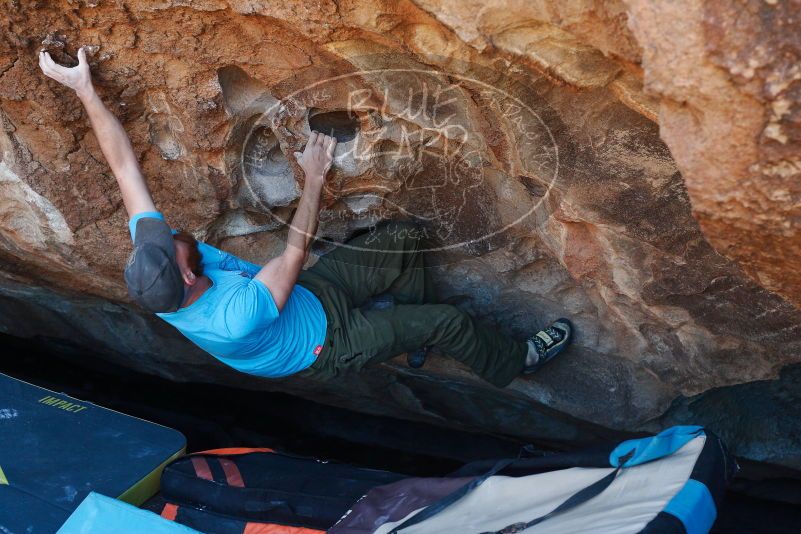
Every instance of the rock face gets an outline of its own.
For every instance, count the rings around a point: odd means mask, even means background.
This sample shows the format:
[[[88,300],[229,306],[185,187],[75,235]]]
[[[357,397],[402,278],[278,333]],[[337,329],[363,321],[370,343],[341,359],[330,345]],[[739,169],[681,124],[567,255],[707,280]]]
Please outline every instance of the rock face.
[[[10,3],[0,18],[0,327],[6,333],[92,348],[115,363],[179,380],[219,381],[248,388],[278,389],[356,410],[419,419],[565,445],[656,429],[666,424],[701,422],[720,432],[743,457],[801,468],[801,390],[794,364],[801,362],[801,278],[794,266],[801,258],[798,143],[798,34],[789,23],[796,4],[751,3],[746,12],[724,3],[581,2],[341,1],[286,3],[249,0]],[[250,378],[224,368],[156,319],[128,304],[120,272],[131,247],[120,196],[76,97],[39,73],[34,55],[42,45],[67,64],[79,45],[96,45],[91,61],[98,90],[128,130],[157,204],[173,225],[249,260],[263,263],[282,249],[287,224],[304,184],[293,153],[302,148],[311,129],[333,133],[340,140],[321,215],[319,253],[385,219],[416,219],[430,240],[432,269],[440,294],[520,339],[559,315],[573,318],[579,334],[571,351],[537,375],[495,390],[449,360],[433,359],[422,371],[405,368],[402,358],[329,384]]]
[[[652,3],[635,0],[628,2],[634,34],[644,45],[643,62],[646,87],[661,97],[659,111],[660,132],[683,173],[695,216],[715,249],[738,262],[745,272],[761,285],[801,307],[801,272],[793,267],[801,260],[801,97],[801,1],[777,2],[773,1]]]

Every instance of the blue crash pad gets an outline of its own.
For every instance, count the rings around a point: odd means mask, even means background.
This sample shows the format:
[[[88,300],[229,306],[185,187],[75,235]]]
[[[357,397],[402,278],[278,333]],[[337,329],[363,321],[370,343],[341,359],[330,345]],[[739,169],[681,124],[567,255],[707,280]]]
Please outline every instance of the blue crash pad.
[[[151,512],[137,508],[129,504],[92,492],[83,501],[58,531],[57,534],[102,534],[115,533],[138,534],[198,534],[198,531],[163,518]]]
[[[157,492],[161,469],[167,461],[181,455],[185,448],[185,438],[177,431],[20,381],[0,373],[0,523],[7,531],[34,534],[55,532],[91,491],[124,499],[136,506]]]

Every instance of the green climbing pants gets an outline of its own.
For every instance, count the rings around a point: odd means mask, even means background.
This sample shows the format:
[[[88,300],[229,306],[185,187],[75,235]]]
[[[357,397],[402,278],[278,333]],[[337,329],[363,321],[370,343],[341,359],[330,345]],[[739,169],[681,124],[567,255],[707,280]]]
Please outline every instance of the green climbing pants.
[[[298,282],[316,295],[321,302],[327,317],[327,331],[325,343],[315,363],[300,374],[326,380],[347,372],[357,371],[367,365],[386,361],[402,353],[416,350],[426,346],[435,346],[444,354],[468,365],[476,374],[497,387],[505,387],[523,370],[528,345],[514,340],[479,322],[455,306],[433,303],[433,293],[423,259],[421,229],[408,223],[390,222],[374,231],[361,235],[321,257],[313,267],[301,273]],[[388,291],[394,298],[394,308],[382,310],[364,310],[360,309],[371,297]]]

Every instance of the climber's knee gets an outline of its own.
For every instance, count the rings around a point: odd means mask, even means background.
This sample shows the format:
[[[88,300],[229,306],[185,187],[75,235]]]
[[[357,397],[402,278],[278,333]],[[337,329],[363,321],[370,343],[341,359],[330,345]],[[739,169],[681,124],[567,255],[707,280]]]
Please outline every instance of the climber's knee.
[[[453,334],[462,332],[469,328],[471,324],[471,319],[464,311],[450,304],[431,304],[431,315],[433,318],[433,323],[440,329],[449,334]]]

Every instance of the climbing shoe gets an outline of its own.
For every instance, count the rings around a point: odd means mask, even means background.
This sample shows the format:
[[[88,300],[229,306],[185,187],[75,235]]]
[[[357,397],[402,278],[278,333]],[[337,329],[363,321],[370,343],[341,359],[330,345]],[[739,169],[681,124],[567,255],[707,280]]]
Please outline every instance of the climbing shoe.
[[[527,341],[528,347],[528,353],[523,373],[530,374],[535,372],[561,352],[569,345],[572,339],[573,327],[571,322],[568,319],[562,318],[556,321],[546,328],[538,332]]]

